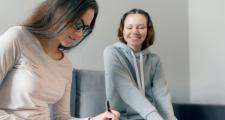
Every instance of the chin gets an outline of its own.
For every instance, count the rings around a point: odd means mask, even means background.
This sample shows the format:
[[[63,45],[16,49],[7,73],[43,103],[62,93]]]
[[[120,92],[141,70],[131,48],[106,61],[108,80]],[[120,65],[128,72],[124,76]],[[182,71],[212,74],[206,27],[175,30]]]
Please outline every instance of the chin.
[[[73,47],[69,46],[65,46],[61,44],[58,48],[63,51],[65,50],[69,50]]]
[[[130,44],[134,46],[139,46],[143,44],[138,42],[134,42],[132,43]]]
[[[70,45],[68,44],[62,44],[64,43],[60,44],[64,47],[70,47]]]

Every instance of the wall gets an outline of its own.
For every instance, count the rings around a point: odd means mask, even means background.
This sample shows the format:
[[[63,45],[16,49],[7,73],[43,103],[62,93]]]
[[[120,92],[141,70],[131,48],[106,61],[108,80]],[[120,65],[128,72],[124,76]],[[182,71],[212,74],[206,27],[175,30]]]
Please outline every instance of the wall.
[[[0,3],[0,34],[4,32],[6,30],[11,26],[21,24],[31,13],[31,11],[33,11],[37,5],[38,4],[42,2],[44,0],[1,0]]]
[[[225,0],[189,0],[189,17],[190,25],[189,38],[190,62],[190,83],[191,103],[202,103],[207,104],[205,103],[216,104],[225,104],[225,93],[224,95],[225,87],[225,80],[224,76],[225,68],[225,13]]]

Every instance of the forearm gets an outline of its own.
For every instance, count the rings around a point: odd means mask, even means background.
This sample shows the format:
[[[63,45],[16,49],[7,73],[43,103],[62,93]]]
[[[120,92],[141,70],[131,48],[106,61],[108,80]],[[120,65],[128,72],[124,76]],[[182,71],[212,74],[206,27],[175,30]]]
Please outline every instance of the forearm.
[[[154,75],[153,82],[153,93],[155,100],[156,100],[158,109],[162,116],[167,120],[176,120],[175,115],[174,117],[174,112],[173,110],[171,97],[169,91],[168,84],[164,77],[164,74],[161,63],[159,60],[156,67],[156,71]]]
[[[160,97],[156,98],[157,106],[158,104],[158,109],[162,116],[167,120],[176,120],[176,117],[175,117],[173,108],[172,103],[171,97],[168,91],[165,95]]]

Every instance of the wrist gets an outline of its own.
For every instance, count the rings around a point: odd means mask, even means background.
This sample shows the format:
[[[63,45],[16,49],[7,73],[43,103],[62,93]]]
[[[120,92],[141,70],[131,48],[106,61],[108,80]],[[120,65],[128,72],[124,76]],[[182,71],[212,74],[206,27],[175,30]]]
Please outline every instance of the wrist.
[[[87,117],[89,118],[86,120],[95,120],[91,117]]]
[[[92,118],[90,117],[88,117],[87,120],[92,120]]]

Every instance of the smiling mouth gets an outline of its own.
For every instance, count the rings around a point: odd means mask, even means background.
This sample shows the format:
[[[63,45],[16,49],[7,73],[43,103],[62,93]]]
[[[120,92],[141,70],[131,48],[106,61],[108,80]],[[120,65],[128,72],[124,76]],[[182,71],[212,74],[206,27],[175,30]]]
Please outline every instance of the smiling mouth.
[[[139,35],[133,35],[131,36],[130,37],[130,38],[135,39],[140,39],[142,37]]]
[[[130,39],[135,39],[133,40],[141,39],[141,37],[130,37]]]

